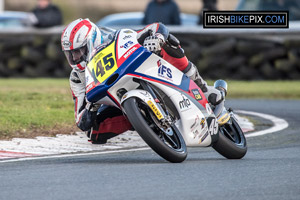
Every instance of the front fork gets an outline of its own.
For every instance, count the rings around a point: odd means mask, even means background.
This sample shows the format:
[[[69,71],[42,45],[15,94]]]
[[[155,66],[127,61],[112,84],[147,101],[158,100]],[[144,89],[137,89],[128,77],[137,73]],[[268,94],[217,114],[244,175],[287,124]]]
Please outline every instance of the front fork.
[[[166,129],[171,127],[173,121],[172,120],[167,110],[164,110],[160,104],[161,102],[150,85],[149,86],[148,82],[141,80],[139,80],[139,84],[140,83],[142,88],[150,93],[150,94],[154,99],[158,108],[161,112],[163,116],[163,117],[160,121],[160,122]],[[161,97],[160,99],[162,99]]]

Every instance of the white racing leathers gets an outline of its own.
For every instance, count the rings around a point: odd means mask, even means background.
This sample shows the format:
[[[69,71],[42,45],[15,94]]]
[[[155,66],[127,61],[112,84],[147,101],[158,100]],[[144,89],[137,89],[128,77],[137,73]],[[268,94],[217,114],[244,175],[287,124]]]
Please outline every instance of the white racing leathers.
[[[74,101],[75,117],[76,124],[81,130],[86,131],[90,129],[92,124],[91,119],[86,119],[88,109],[86,109],[87,105],[86,97],[85,82],[85,72],[83,71],[78,71],[73,69],[71,72],[69,80],[73,98]],[[87,124],[86,125],[87,122],[91,123]]]
[[[73,97],[75,108],[75,116],[76,124],[81,130],[86,131],[87,135],[92,143],[97,144],[103,144],[107,142],[107,140],[132,128],[131,124],[123,114],[121,110],[115,107],[105,105],[93,104],[86,100],[85,79],[84,71],[78,71],[73,69],[70,75],[70,85]]]

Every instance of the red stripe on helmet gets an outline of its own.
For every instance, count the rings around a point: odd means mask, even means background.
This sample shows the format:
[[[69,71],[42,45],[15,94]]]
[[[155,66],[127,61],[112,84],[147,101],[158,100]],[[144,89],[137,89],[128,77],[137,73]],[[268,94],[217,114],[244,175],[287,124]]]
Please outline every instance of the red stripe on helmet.
[[[77,64],[77,66],[80,70],[84,70],[84,68],[81,64]]]
[[[71,45],[70,50],[73,50],[74,46],[73,48],[73,41],[76,34],[81,27],[85,25],[86,26],[90,29],[88,31],[87,35],[88,34],[92,27],[91,23],[87,20],[83,20],[77,24],[72,30],[70,35],[70,39]]]

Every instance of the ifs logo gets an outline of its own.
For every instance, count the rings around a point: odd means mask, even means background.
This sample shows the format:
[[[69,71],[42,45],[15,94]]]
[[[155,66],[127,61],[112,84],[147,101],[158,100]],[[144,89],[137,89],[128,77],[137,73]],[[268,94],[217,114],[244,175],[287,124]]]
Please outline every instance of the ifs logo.
[[[126,49],[130,47],[133,43],[132,41],[129,41],[127,42],[123,45],[120,46],[120,48],[125,48]]]
[[[158,69],[158,76],[165,78],[169,79],[167,80],[172,80],[172,70],[169,68],[161,64],[161,60],[159,60],[157,61]]]

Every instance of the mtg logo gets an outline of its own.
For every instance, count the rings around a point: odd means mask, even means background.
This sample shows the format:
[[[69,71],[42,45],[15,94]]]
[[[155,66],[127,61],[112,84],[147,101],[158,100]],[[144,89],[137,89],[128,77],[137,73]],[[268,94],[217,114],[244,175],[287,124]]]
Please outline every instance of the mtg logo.
[[[185,98],[182,94],[182,99],[183,100],[179,101],[179,105],[180,109],[186,109],[190,108],[191,104],[189,99]]]
[[[166,78],[170,80],[172,80],[172,70],[169,68],[163,65],[162,65],[160,60],[157,61],[158,69],[158,76]]]

